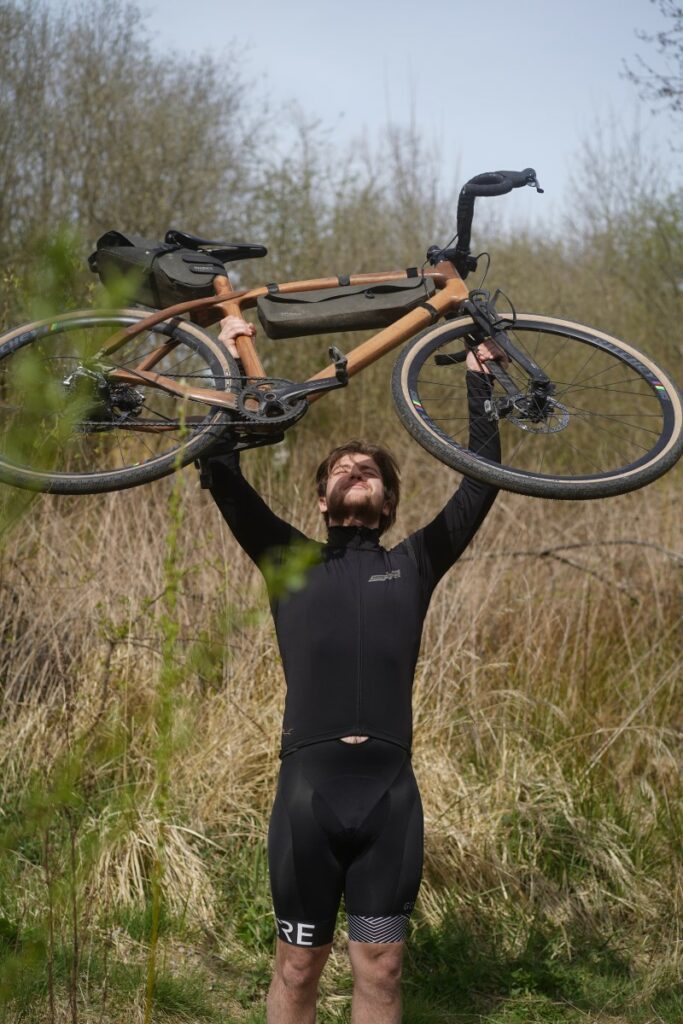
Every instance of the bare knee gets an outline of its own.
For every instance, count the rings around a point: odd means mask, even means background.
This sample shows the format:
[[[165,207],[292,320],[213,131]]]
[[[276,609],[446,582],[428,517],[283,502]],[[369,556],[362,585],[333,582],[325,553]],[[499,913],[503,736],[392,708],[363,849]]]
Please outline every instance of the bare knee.
[[[297,964],[288,962],[280,965],[276,972],[285,988],[293,994],[298,992],[303,993],[316,986],[321,973],[315,969],[313,965],[307,964]]]
[[[379,944],[350,942],[349,949],[355,984],[360,990],[373,994],[374,998],[384,1002],[389,1002],[395,999],[400,989],[403,947],[402,943]]]
[[[294,996],[298,994],[303,995],[316,988],[323,968],[329,954],[330,946],[306,949],[278,944],[275,968],[275,974],[285,989]]]

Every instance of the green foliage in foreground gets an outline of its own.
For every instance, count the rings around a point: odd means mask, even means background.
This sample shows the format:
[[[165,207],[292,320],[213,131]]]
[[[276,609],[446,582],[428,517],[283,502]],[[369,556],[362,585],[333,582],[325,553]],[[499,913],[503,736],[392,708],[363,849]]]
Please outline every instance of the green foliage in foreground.
[[[683,987],[676,977],[664,978],[644,997],[647,981],[611,943],[588,943],[580,952],[563,958],[552,955],[553,938],[538,932],[530,935],[526,947],[516,956],[506,956],[497,944],[494,925],[481,924],[474,932],[454,918],[443,922],[437,930],[423,924],[413,927],[405,971],[404,995],[406,1024],[581,1024],[607,1020],[643,1024],[653,1020],[677,1024],[683,1011]],[[214,943],[187,934],[179,921],[166,923],[161,965],[154,981],[154,1019],[193,1021],[228,1021],[241,1024],[264,1022],[263,996],[269,980],[269,958],[245,948],[241,962],[223,959]],[[133,936],[150,934],[150,912],[145,921],[122,917],[118,927],[137,952],[137,959],[117,960],[111,944],[87,950],[87,962],[82,962],[79,1004],[87,1020],[91,1013],[106,1021],[117,1021],[138,1005],[145,983],[144,945],[139,946]],[[29,934],[1,943],[0,966],[3,1020],[50,1021],[49,984],[45,969],[45,945]],[[318,1019],[324,1024],[349,1022],[350,975],[341,972],[328,992]],[[67,1005],[73,961],[70,949],[58,947],[51,965],[56,1005]],[[4,919],[1,928],[16,932]]]

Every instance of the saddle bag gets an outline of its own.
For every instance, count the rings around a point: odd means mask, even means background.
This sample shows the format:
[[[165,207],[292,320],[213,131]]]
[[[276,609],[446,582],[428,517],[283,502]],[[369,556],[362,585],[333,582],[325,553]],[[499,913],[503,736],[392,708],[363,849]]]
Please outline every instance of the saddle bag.
[[[267,336],[272,339],[281,339],[311,335],[384,328],[429,299],[436,292],[432,278],[415,277],[410,279],[373,285],[344,286],[303,292],[282,293],[271,291],[257,300],[258,316]]]
[[[132,291],[131,302],[160,309],[182,302],[214,294],[213,281],[215,277],[226,273],[224,263],[211,253],[188,249],[176,244],[162,243],[112,230],[101,236],[88,260],[89,267],[105,285],[111,285],[122,279],[130,281]]]

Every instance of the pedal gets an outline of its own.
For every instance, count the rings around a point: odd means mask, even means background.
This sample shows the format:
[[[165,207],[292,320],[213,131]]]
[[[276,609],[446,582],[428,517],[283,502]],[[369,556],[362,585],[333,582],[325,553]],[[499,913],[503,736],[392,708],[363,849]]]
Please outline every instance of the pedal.
[[[346,356],[335,346],[331,346],[328,350],[329,357],[335,363],[335,375],[341,386],[345,386],[348,382],[348,373],[347,369],[348,361]]]

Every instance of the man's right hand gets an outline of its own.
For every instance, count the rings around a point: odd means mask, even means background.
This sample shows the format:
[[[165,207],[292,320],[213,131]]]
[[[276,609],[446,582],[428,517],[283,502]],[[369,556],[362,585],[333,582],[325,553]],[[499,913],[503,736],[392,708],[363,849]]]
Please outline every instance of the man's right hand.
[[[239,357],[235,340],[237,337],[245,335],[251,337],[256,336],[256,328],[244,320],[240,317],[233,315],[229,315],[220,321],[221,329],[219,335],[219,340],[225,343],[231,355],[235,358]]]

